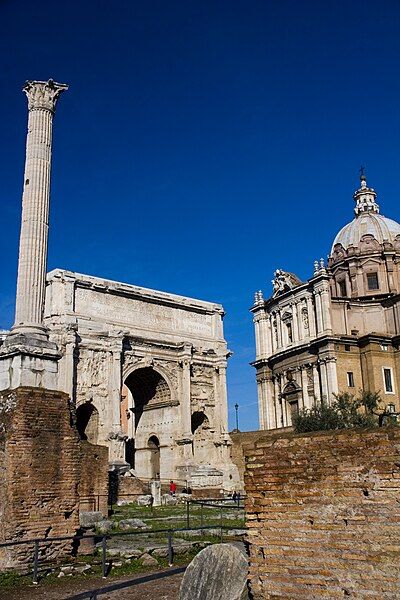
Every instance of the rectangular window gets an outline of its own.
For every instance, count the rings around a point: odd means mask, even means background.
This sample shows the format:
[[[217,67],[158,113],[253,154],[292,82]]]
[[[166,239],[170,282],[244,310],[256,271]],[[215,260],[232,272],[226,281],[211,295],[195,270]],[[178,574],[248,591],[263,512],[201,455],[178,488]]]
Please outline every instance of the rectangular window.
[[[338,282],[339,288],[339,292],[341,297],[346,297],[347,295],[347,291],[346,282],[345,280],[341,280]]]
[[[288,342],[291,343],[293,342],[293,335],[292,324],[290,321],[286,323],[287,328]]]
[[[385,391],[387,393],[393,393],[393,388],[392,373],[392,369],[390,368],[383,368],[383,375],[384,379]]]
[[[367,276],[368,290],[379,290],[378,274],[375,272],[371,273],[367,273]]]
[[[355,387],[354,384],[354,376],[353,372],[347,372],[347,379],[348,387]]]

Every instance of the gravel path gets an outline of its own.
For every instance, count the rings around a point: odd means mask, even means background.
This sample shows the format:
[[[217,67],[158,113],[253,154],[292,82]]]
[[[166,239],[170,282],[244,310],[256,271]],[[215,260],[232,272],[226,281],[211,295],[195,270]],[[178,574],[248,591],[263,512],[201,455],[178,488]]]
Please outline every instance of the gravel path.
[[[55,585],[35,586],[5,590],[0,590],[0,600],[83,600],[82,593],[92,590],[103,590],[104,593],[98,595],[98,600],[177,600],[183,574],[185,567],[165,570],[143,575],[123,577],[117,581],[91,580],[90,582],[70,580],[64,583]],[[137,582],[128,586],[127,582]]]

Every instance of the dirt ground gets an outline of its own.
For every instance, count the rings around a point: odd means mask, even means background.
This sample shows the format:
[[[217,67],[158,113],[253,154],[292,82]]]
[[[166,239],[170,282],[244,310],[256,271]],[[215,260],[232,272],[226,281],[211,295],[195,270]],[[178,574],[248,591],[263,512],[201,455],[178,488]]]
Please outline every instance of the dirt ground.
[[[74,582],[72,578],[68,581],[51,585],[19,587],[6,590],[0,590],[0,600],[82,600],[90,598],[85,592],[99,590],[98,600],[178,600],[179,589],[185,568],[180,567],[137,576],[129,576],[116,580],[93,579],[89,581],[80,580]],[[134,585],[127,585],[134,581]]]

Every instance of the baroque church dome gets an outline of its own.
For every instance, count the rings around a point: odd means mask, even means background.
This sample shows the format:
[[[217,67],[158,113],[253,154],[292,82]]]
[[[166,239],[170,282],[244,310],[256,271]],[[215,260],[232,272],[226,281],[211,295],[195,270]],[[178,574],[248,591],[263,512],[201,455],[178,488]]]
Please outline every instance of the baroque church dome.
[[[367,235],[371,235],[381,244],[386,240],[393,243],[397,235],[400,235],[400,224],[393,220],[379,214],[379,206],[376,201],[377,194],[373,188],[367,187],[365,175],[361,175],[361,187],[355,192],[353,197],[356,202],[355,212],[356,216],[353,220],[342,228],[336,236],[332,246],[332,255],[335,245],[341,244],[346,251],[349,246],[359,246],[362,236]]]

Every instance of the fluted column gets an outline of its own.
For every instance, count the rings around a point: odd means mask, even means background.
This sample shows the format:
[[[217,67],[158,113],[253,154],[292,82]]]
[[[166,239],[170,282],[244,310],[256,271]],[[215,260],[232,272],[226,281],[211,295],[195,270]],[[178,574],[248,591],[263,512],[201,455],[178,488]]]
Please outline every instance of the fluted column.
[[[191,366],[190,356],[185,356],[181,363],[182,369],[182,379],[181,402],[181,418],[182,436],[187,438],[191,436],[191,376],[190,372]]]
[[[298,321],[297,302],[292,305],[293,329],[292,334],[293,338],[293,342],[295,342],[295,343],[299,341],[299,334]]]
[[[312,367],[313,376],[314,392],[314,400],[317,405],[321,402],[320,383],[320,378],[317,364],[315,362]]]
[[[307,408],[306,409],[310,408],[310,403],[308,391],[308,386],[307,367],[305,366],[304,365],[301,369],[302,394],[303,396],[303,408]]]
[[[283,344],[283,340],[281,322],[281,315],[279,309],[277,313],[276,313],[277,333],[277,337],[278,339],[277,344],[278,348],[282,348]]]
[[[316,317],[317,331],[317,335],[318,335],[323,332],[324,328],[322,310],[321,300],[321,296],[319,292],[315,290],[314,294],[315,294]]]
[[[314,338],[316,334],[316,330],[315,315],[314,307],[311,296],[307,296],[306,300],[307,306],[308,321],[309,329],[309,337]]]
[[[22,214],[18,268],[15,321],[11,334],[29,334],[30,339],[46,340],[47,336],[43,321],[47,259],[49,211],[52,134],[53,117],[59,94],[69,87],[49,80],[48,82],[32,81],[27,82],[23,89],[27,96],[29,113],[22,206]]]

